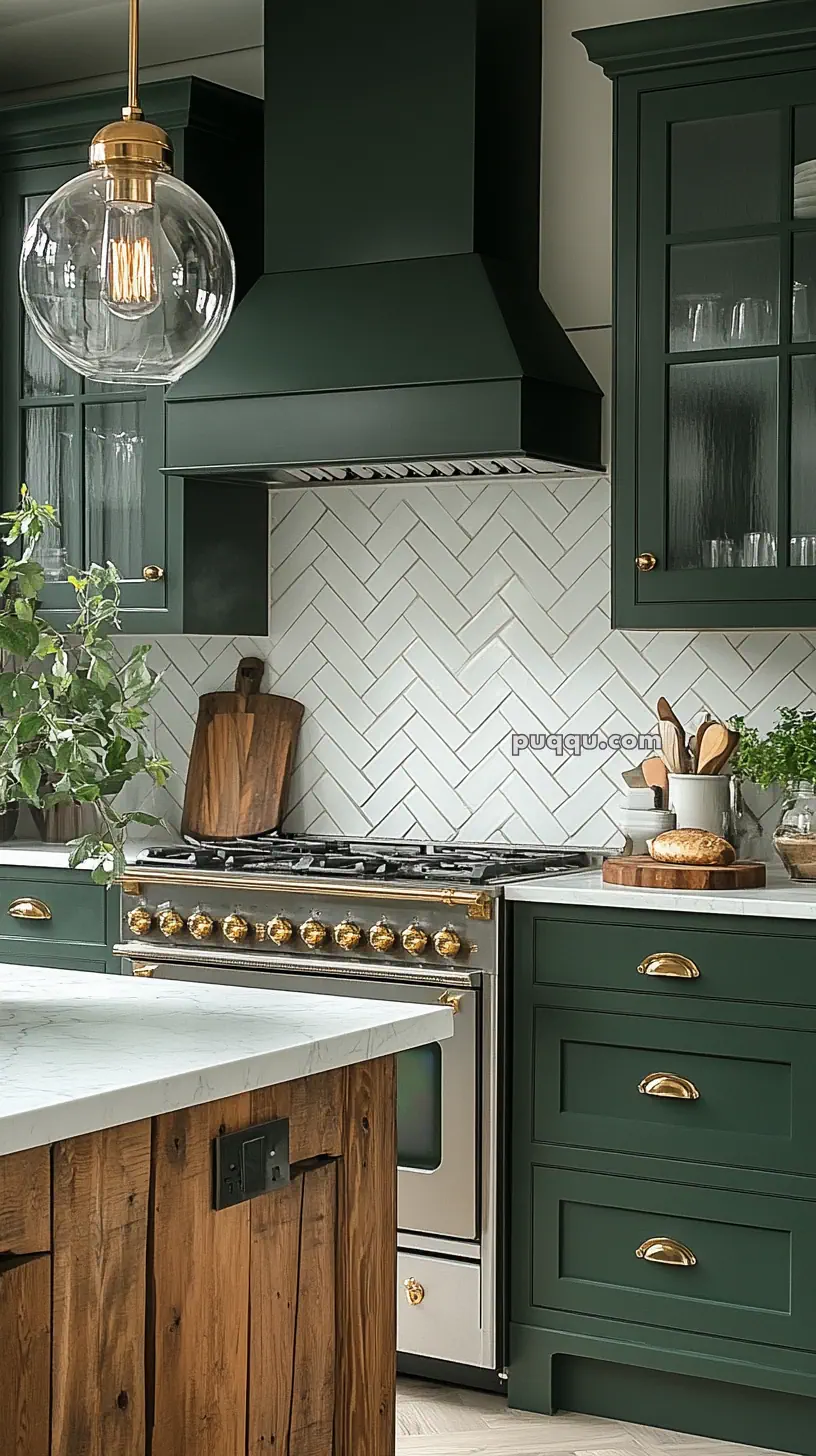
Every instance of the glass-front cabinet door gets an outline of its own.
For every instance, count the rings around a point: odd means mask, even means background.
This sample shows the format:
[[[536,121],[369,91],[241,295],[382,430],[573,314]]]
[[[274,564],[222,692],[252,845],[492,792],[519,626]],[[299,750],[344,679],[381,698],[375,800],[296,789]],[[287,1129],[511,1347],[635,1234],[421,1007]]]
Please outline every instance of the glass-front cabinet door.
[[[641,96],[639,147],[636,322],[636,392],[633,422],[635,548],[626,564],[618,560],[618,586],[634,579],[635,614],[618,625],[717,626],[816,625],[816,70],[653,92]],[[618,297],[618,330],[627,329]]]
[[[12,505],[20,482],[25,482],[36,499],[53,504],[61,524],[42,539],[39,555],[46,577],[42,605],[57,611],[73,609],[75,597],[67,581],[68,571],[98,562],[114,562],[122,577],[123,609],[162,609],[165,605],[165,484],[160,472],[163,461],[163,389],[98,386],[69,371],[42,343],[29,322],[16,291],[14,262],[24,231],[50,192],[74,175],[72,168],[45,168],[7,178],[4,214],[4,273],[6,278],[3,341],[4,445],[4,507]]]

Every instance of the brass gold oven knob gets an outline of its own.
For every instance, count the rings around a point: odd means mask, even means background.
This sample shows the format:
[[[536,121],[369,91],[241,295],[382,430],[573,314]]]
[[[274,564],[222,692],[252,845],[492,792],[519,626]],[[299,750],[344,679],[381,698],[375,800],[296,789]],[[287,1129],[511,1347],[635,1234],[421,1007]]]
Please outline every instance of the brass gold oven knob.
[[[396,938],[395,933],[388,925],[381,921],[370,928],[369,935],[369,942],[376,951],[383,953],[387,952],[393,947]]]
[[[421,1283],[415,1278],[411,1277],[404,1280],[403,1284],[408,1302],[413,1306],[417,1306],[423,1302],[425,1295],[425,1290]]]
[[[438,954],[446,958],[455,958],[461,950],[461,940],[455,931],[447,927],[434,934],[434,945]]]
[[[249,930],[249,925],[246,919],[233,913],[224,918],[221,929],[226,938],[234,943],[240,943],[246,938]]]
[[[147,935],[153,927],[153,914],[144,907],[135,907],[127,913],[127,924],[131,931],[138,935]]]
[[[300,926],[299,931],[300,937],[307,946],[313,949],[317,949],[325,942],[328,932],[327,927],[314,918],[310,918]]]
[[[344,949],[351,950],[355,949],[360,945],[363,938],[363,933],[361,927],[351,921],[345,920],[334,927],[334,939],[337,945]]]
[[[200,941],[208,939],[212,934],[215,928],[215,922],[212,917],[205,913],[199,911],[188,917],[187,927],[192,936]]]
[[[169,938],[173,937],[181,933],[185,927],[184,918],[174,908],[167,908],[158,915],[158,927],[162,934]]]
[[[401,941],[404,949],[411,955],[420,955],[425,949],[428,943],[428,934],[416,923],[410,925],[402,932]]]
[[[276,945],[282,945],[288,943],[292,938],[294,931],[292,923],[287,919],[281,916],[277,916],[268,921],[266,928],[267,937]]]

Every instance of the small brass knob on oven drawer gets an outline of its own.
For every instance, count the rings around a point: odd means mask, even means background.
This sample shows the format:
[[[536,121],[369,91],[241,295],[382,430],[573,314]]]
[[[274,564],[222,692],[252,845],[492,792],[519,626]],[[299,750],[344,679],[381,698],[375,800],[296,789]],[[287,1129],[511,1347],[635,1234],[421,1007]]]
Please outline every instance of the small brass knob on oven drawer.
[[[157,963],[146,963],[135,961],[132,964],[133,976],[141,978],[152,978],[158,968]]]
[[[127,923],[130,930],[137,935],[147,935],[153,927],[153,915],[146,907],[135,907],[127,913]]]
[[[461,950],[461,940],[457,933],[449,927],[445,927],[434,935],[434,945],[438,954],[449,959],[455,958]]]
[[[164,936],[171,938],[181,933],[185,926],[184,918],[173,908],[167,908],[158,915],[158,928]]]
[[[215,928],[215,920],[205,912],[197,911],[188,918],[187,927],[193,937],[200,941],[206,940],[212,935]]]
[[[327,927],[314,918],[310,918],[300,926],[299,933],[302,940],[310,949],[319,949],[324,943],[328,934]]]
[[[637,554],[635,561],[638,571],[643,572],[649,572],[655,569],[657,565],[657,558],[653,553],[649,552]]]
[[[281,916],[275,916],[266,923],[266,935],[275,945],[283,945],[288,943],[292,938],[294,931],[292,923],[287,919]]]
[[[356,949],[362,943],[363,935],[361,927],[351,921],[345,920],[336,925],[333,933],[336,944],[342,948],[348,950]]]
[[[396,937],[393,929],[381,920],[371,927],[369,934],[369,941],[373,949],[382,953],[387,953],[394,945]]]
[[[249,924],[245,918],[233,913],[224,918],[221,929],[224,935],[228,940],[234,943],[242,943],[246,938],[249,931]]]
[[[692,1251],[682,1244],[672,1239],[666,1238],[652,1238],[645,1241],[636,1251],[636,1257],[645,1261],[678,1267],[694,1267],[698,1261]]]
[[[456,1015],[460,1013],[463,996],[449,991],[445,991],[440,995],[439,1000],[440,1004],[447,1007],[452,1010],[453,1014]]]
[[[142,575],[144,580],[151,583],[159,582],[164,579],[165,573],[164,568],[158,565],[152,564],[148,564],[143,567]]]
[[[428,934],[416,923],[410,925],[402,932],[401,941],[403,948],[411,955],[421,955],[428,943]]]
[[[410,1277],[403,1281],[403,1286],[405,1290],[407,1299],[410,1305],[417,1306],[423,1302],[425,1295],[425,1291],[422,1285],[416,1278]]]

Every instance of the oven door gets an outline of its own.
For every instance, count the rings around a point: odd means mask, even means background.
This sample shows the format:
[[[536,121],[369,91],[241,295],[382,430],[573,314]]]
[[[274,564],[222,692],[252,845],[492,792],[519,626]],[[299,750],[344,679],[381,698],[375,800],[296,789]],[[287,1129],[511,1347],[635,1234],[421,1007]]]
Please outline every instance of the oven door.
[[[402,1231],[473,1241],[479,1236],[479,1191],[480,1103],[477,1072],[480,1040],[480,988],[456,989],[457,1005],[452,1039],[397,1054],[398,1225]],[[420,985],[371,979],[207,966],[169,963],[156,965],[155,977],[389,1001],[437,1003],[444,989],[439,985]]]

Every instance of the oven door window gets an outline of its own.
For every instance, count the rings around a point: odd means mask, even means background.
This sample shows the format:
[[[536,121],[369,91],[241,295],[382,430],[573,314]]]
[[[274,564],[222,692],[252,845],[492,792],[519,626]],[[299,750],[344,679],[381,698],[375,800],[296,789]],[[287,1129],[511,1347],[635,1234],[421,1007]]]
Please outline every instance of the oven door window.
[[[401,1169],[432,1172],[440,1167],[442,1160],[442,1050],[438,1042],[398,1054],[397,1061],[397,1142],[398,1164]]]

